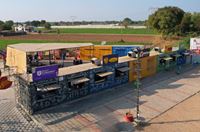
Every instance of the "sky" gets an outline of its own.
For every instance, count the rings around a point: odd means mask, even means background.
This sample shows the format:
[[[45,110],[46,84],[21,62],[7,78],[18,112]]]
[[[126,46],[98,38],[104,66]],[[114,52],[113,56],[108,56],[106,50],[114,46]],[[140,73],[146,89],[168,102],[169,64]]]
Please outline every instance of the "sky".
[[[166,6],[177,6],[187,12],[200,12],[200,0],[0,0],[0,20],[13,20],[16,22],[20,22],[36,20],[45,20],[53,22],[54,21],[96,21],[123,20],[126,16],[134,20],[146,20],[148,17],[155,9]]]

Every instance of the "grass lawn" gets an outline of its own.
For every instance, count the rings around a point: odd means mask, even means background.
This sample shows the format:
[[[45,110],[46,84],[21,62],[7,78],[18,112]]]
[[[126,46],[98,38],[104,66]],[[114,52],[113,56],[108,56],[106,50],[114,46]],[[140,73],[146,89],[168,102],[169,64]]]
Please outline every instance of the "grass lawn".
[[[111,29],[97,28],[62,28],[58,30],[60,31],[58,32],[62,33],[66,33],[71,34],[69,33],[76,34],[134,34],[153,35],[157,35],[159,34],[155,31],[150,29],[130,29],[132,28],[124,29],[113,29],[115,28]],[[56,29],[49,30],[49,32],[50,33],[57,33],[58,29],[54,28]],[[48,32],[47,30],[43,29],[37,29],[39,30],[46,31]]]
[[[88,42],[83,42],[79,41],[75,42],[74,40],[73,42],[67,41],[69,42],[64,41],[58,42],[42,40],[0,40],[0,49],[5,49],[7,45],[11,44],[24,43],[86,43]],[[149,45],[152,43],[144,43],[128,42],[107,42],[106,46],[107,45]],[[100,45],[102,43],[100,42],[89,42],[87,43],[92,43],[96,45]]]

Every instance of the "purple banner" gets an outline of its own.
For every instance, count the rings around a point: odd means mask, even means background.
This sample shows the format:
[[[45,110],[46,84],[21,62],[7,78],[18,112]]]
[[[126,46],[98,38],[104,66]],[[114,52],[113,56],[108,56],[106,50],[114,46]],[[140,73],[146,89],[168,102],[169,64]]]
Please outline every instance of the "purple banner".
[[[42,80],[49,79],[57,77],[58,73],[58,65],[52,65],[48,66],[45,66],[33,68],[32,73],[32,77],[33,81],[38,81]]]

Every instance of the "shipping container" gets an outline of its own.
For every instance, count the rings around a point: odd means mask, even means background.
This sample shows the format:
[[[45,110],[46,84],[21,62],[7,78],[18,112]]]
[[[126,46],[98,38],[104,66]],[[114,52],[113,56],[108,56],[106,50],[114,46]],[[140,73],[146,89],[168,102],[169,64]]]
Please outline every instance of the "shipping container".
[[[135,48],[140,47],[142,47],[142,44],[141,46],[137,45],[132,45],[130,46],[112,46],[112,53],[114,54],[118,54],[119,57],[126,56],[127,56],[128,52]]]
[[[157,64],[157,56],[148,56],[150,57],[145,57],[140,59],[140,67],[141,71],[140,74],[140,78],[143,78],[156,74]],[[136,61],[133,61],[129,62],[129,69],[130,67],[129,76],[129,82],[135,81],[137,77],[136,70]]]
[[[64,82],[66,86],[66,97],[67,101],[73,100],[79,98],[80,98],[89,94],[90,80],[89,75],[89,71],[83,71],[85,72],[80,72],[72,74],[65,76],[65,78]]]
[[[94,55],[94,46],[89,46],[85,47],[81,47],[80,50],[80,58],[83,60],[90,61],[92,57],[93,59]]]
[[[94,69],[90,70],[90,93],[93,93],[98,92],[103,90],[108,89],[113,87],[115,83],[114,78],[115,80],[115,76],[114,74],[115,70],[114,66],[103,66],[105,67],[101,67]]]
[[[137,76],[136,69],[135,71],[136,66],[136,62],[134,61],[130,61],[129,64],[129,82],[132,82],[136,80]]]
[[[97,59],[102,59],[103,56],[106,55],[112,54],[112,46],[105,46],[95,45],[94,48],[94,57],[99,58]]]
[[[115,74],[114,72],[115,76],[115,79],[114,86],[118,86],[125,83],[128,83],[129,73],[130,68],[129,67],[128,62],[123,62],[125,63],[118,63],[115,67],[115,72],[114,70]]]

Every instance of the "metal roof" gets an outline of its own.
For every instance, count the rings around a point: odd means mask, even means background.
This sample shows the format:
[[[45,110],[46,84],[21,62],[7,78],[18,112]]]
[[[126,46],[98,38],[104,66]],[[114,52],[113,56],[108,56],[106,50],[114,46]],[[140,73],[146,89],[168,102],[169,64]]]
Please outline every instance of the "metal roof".
[[[76,48],[88,46],[93,46],[93,44],[91,43],[22,43],[20,44],[8,45],[8,47],[16,49],[21,51],[28,52],[46,51],[52,50],[63,49],[67,49]]]

